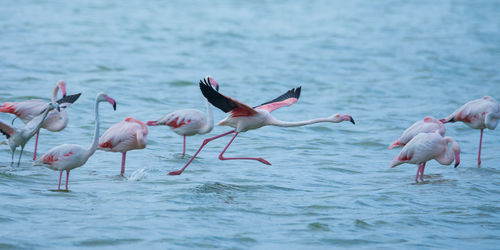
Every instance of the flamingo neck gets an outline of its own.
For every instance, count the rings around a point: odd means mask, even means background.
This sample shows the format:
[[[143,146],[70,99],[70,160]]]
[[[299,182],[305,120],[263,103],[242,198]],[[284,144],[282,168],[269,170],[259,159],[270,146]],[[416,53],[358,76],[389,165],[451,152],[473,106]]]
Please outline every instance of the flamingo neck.
[[[59,88],[59,84],[57,84],[54,89],[52,93],[51,101],[54,102],[56,102],[57,98],[57,94],[59,90],[60,86]]]
[[[441,164],[446,165],[450,165],[454,160],[457,165],[460,161],[460,148],[458,144],[455,140],[450,137],[444,137],[443,140],[446,144],[446,148],[444,152],[437,157],[435,159]],[[448,146],[448,143],[451,143],[451,150]]]
[[[500,118],[500,113],[488,113],[485,117],[485,125],[487,128],[492,130],[496,128],[497,125]]]
[[[291,122],[285,121],[281,121],[274,118],[270,119],[268,126],[269,125],[270,125],[282,127],[296,127],[301,126],[318,123],[325,122],[336,122],[329,118],[319,118],[308,120]]]
[[[205,99],[206,103],[207,115],[206,123],[203,126],[200,131],[200,134],[205,134],[209,132],[213,129],[214,125],[214,121],[211,105],[207,99]]]
[[[67,111],[65,110],[60,110],[62,111],[58,112],[57,120],[54,121],[56,122],[49,123],[46,129],[47,129],[50,131],[55,132],[63,130],[67,125],[69,120],[68,118]],[[58,111],[54,111],[52,112],[56,112]]]
[[[36,117],[26,125],[29,135],[28,133],[28,138],[31,138],[41,127],[44,121],[48,114],[52,109],[49,108],[50,106],[46,108],[44,112]]]
[[[99,101],[97,100],[96,99],[94,111],[95,115],[95,127],[93,139],[91,144],[87,151],[87,158],[89,158],[96,150],[98,145],[99,133],[99,113],[98,109],[99,105]]]

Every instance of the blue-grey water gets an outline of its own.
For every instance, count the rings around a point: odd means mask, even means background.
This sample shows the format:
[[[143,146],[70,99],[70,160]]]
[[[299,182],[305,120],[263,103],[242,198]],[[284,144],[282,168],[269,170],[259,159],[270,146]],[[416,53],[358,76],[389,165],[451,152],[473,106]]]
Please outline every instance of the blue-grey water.
[[[206,109],[197,82],[210,73],[221,85],[220,92],[253,106],[277,97],[289,89],[302,85],[302,94],[298,104],[272,112],[280,120],[301,120],[341,113],[351,114],[357,123],[321,124],[296,128],[266,127],[240,134],[225,156],[262,157],[274,165],[269,166],[253,161],[221,161],[216,158],[230,138],[226,137],[210,143],[181,176],[167,176],[168,172],[182,167],[189,158],[179,158],[183,139],[165,127],[150,127],[147,149],[128,152],[125,178],[119,178],[121,157],[119,153],[96,152],[85,165],[70,172],[69,192],[56,192],[59,173],[46,168],[32,166],[33,140],[27,144],[20,167],[10,166],[10,151],[8,145],[0,144],[0,248],[206,248],[242,249],[409,248],[498,248],[500,239],[500,131],[487,130],[484,135],[482,168],[476,168],[479,132],[460,123],[447,125],[447,135],[454,137],[463,149],[460,167],[442,166],[434,161],[428,163],[423,183],[414,184],[416,166],[406,164],[390,170],[387,166],[399,150],[386,149],[412,123],[428,115],[443,118],[465,102],[488,95],[500,100],[500,4],[497,0],[326,1],[35,1],[5,1],[0,8],[0,102],[40,98],[48,100],[57,80],[66,80],[69,94],[82,92],[82,97],[69,109],[70,123],[61,133],[41,132],[39,154],[63,143],[90,144],[93,131],[93,103],[97,92],[105,92],[118,101],[117,112],[104,102],[101,106],[101,133],[112,124],[130,116],[147,121],[181,108]],[[228,131],[227,127],[216,127],[210,134],[187,138],[187,152],[192,155],[204,138]],[[216,122],[226,117],[222,111],[213,109]],[[12,115],[0,114],[0,121],[11,121]]]

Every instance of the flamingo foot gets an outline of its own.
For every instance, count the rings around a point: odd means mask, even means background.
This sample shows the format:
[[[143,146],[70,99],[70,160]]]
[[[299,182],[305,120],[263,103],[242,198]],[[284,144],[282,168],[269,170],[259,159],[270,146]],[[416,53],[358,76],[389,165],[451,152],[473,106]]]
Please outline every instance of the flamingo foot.
[[[268,165],[272,165],[272,164],[262,158],[257,158],[256,160],[264,164]]]
[[[184,171],[180,170],[176,170],[178,171],[173,171],[168,173],[168,175],[179,175]]]

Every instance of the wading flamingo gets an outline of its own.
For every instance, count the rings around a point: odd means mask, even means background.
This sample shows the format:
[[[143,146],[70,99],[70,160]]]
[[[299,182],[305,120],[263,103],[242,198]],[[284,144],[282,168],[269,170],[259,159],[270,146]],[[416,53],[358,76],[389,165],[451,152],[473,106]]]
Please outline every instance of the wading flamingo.
[[[183,149],[182,158],[185,154],[186,142],[186,136],[192,136],[198,134],[204,134],[208,133],[212,130],[214,125],[213,116],[210,103],[205,98],[207,111],[207,116],[202,111],[195,109],[184,109],[175,111],[160,118],[155,121],[148,121],[146,125],[153,126],[164,125],[168,126],[177,134],[183,136]],[[203,80],[206,83],[211,85],[216,88],[217,92],[219,89],[219,85],[212,77],[208,76]]]
[[[57,146],[51,149],[33,163],[33,165],[43,165],[53,170],[60,171],[60,175],[58,189],[60,190],[61,179],[63,171],[66,171],[66,190],[68,190],[68,182],[70,170],[84,165],[89,158],[93,155],[97,148],[99,135],[99,115],[98,113],[99,103],[106,101],[112,105],[114,110],[116,110],[116,103],[114,99],[103,93],[101,93],[96,96],[94,111],[95,119],[95,127],[93,140],[89,148],[74,144],[65,144]]]
[[[416,122],[411,126],[404,131],[400,137],[400,138],[395,141],[389,148],[390,149],[403,146],[407,144],[413,138],[420,133],[432,133],[436,131],[443,137],[446,131],[445,127],[442,122],[431,116],[427,116],[422,120]]]
[[[487,128],[493,131],[496,127],[500,118],[500,105],[496,100],[489,96],[484,96],[483,98],[477,99],[469,102],[465,104],[459,108],[449,116],[441,120],[441,122],[445,123],[461,121],[470,127],[474,129],[481,129],[480,136],[478,158],[478,168],[481,164],[481,150],[483,134],[483,130]]]
[[[60,110],[59,104],[57,102],[53,103],[46,104],[45,110],[42,110],[42,113],[35,117],[27,123],[24,127],[20,128],[11,127],[7,124],[0,121],[0,132],[6,136],[12,153],[11,165],[14,160],[14,154],[17,147],[21,145],[21,151],[19,155],[18,166],[19,166],[23,150],[26,144],[40,128],[44,120],[47,116],[49,112],[55,109]]]
[[[444,165],[450,165],[455,159],[455,168],[460,164],[460,147],[454,139],[448,136],[443,138],[437,131],[433,133],[421,133],[415,136],[411,141],[406,144],[398,155],[391,161],[390,167],[392,168],[405,163],[418,164],[419,166],[415,177],[415,181],[418,182],[419,175],[422,182],[423,180],[423,175],[426,162],[433,159]],[[451,143],[452,149],[448,148],[448,143]]]
[[[19,118],[26,124],[41,113],[44,110],[48,103],[39,99],[33,99],[21,102],[5,102],[0,107],[0,112],[9,113],[16,115],[16,118]],[[64,129],[68,123],[68,117],[66,109],[68,107],[77,100],[80,94],[72,95],[75,99],[71,102],[66,103],[67,106],[61,106],[61,112],[53,111],[48,114],[41,127],[52,132],[58,132]],[[58,91],[61,90],[63,98],[66,96],[66,83],[63,81],[59,81],[56,85],[52,93],[51,101],[56,102]],[[33,157],[34,161],[36,158],[39,133],[39,129],[37,132],[34,152]]]
[[[225,112],[230,112],[232,113],[218,124],[232,127],[235,129],[217,136],[205,139],[198,150],[181,170],[169,172],[169,175],[180,175],[198,154],[207,143],[218,138],[234,133],[234,135],[230,140],[219,156],[219,160],[256,160],[267,165],[271,165],[269,162],[261,158],[239,157],[228,158],[223,156],[228,147],[239,133],[269,125],[284,127],[294,127],[323,122],[329,122],[336,123],[344,121],[349,121],[355,124],[353,118],[349,115],[336,114],[326,118],[319,118],[305,121],[291,122],[281,121],[273,117],[270,113],[276,109],[282,107],[289,106],[297,102],[301,91],[301,87],[289,90],[284,94],[271,101],[262,104],[253,108],[236,100],[221,94],[212,88],[209,83],[200,81],[200,88],[203,94],[208,100],[213,105]]]
[[[146,147],[147,141],[148,128],[144,123],[139,120],[135,119],[131,117],[127,117],[125,120],[114,124],[108,129],[104,133],[100,138],[98,145],[98,149],[106,151],[115,152],[121,152],[122,154],[121,176],[123,176],[125,171],[126,152],[131,150],[138,149],[143,149]]]

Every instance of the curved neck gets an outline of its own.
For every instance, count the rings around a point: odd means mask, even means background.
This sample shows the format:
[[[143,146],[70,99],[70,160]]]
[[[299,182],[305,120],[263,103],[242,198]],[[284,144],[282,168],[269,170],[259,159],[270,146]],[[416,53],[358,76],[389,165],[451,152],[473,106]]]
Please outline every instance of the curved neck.
[[[52,97],[51,98],[52,102],[56,102],[57,98],[57,94],[59,90],[59,84],[57,84],[52,93]]]
[[[497,125],[500,118],[500,113],[488,113],[485,117],[485,126],[489,129],[495,129]]]
[[[211,105],[207,99],[204,100],[206,101],[207,117],[206,122],[200,131],[200,134],[204,134],[209,132],[213,129],[214,123],[213,115],[211,107]]]
[[[456,163],[460,161],[460,148],[458,144],[455,140],[450,137],[444,137],[443,140],[446,144],[446,148],[444,152],[436,158],[436,162],[437,161],[441,164],[446,165],[451,164],[454,159]],[[448,143],[451,143],[452,148],[451,149],[448,147]]]
[[[332,119],[328,118],[319,118],[308,120],[292,122],[282,121],[272,118],[271,120],[270,118],[269,125],[270,125],[282,127],[296,127],[301,126],[318,123],[325,122],[334,122]]]
[[[28,135],[29,139],[30,138],[40,129],[44,121],[48,114],[51,110],[48,106],[43,113],[39,115],[34,118],[25,126],[26,132],[30,133]]]
[[[47,127],[48,130],[55,132],[60,131],[66,127],[68,123],[68,116],[66,110],[61,110],[59,113],[60,116],[57,116],[57,120],[55,120],[55,122],[50,123]],[[61,117],[61,119],[58,118]],[[55,112],[57,112],[56,110]]]
[[[98,109],[99,105],[99,101],[97,100],[96,99],[95,106],[95,111],[94,109],[95,115],[95,125],[94,136],[91,144],[87,151],[87,158],[89,157],[96,151],[98,143],[99,135],[99,113]]]

